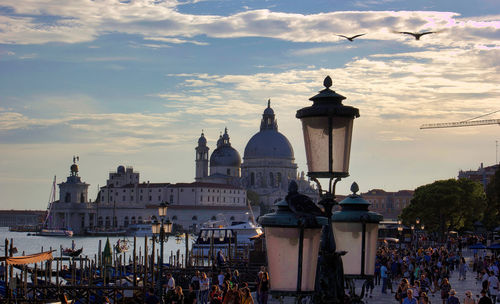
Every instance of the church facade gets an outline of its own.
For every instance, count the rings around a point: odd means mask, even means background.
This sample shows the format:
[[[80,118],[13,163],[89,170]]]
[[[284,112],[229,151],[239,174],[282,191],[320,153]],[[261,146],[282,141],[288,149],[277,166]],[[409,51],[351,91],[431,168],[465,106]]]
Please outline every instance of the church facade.
[[[95,201],[88,200],[88,184],[81,181],[75,161],[71,166],[67,181],[59,184],[60,198],[52,204],[51,213],[53,217],[51,228],[71,228],[75,234],[82,234],[91,229],[125,229],[131,225],[157,220],[159,204],[165,202],[169,204],[167,215],[171,221],[186,230],[195,230],[208,221],[225,220],[227,223],[250,220],[253,208],[256,212],[268,210],[275,202],[285,198],[290,180],[298,180],[299,190],[317,201],[317,192],[304,177],[304,172],[298,175],[292,146],[286,137],[279,132],[275,115],[269,100],[261,119],[259,131],[250,138],[244,150],[243,163],[239,152],[231,146],[229,134],[227,129],[220,135],[212,154],[202,131],[195,149],[195,181],[191,183],[153,183],[140,181],[140,174],[131,167],[118,166],[115,172],[110,172],[105,186],[101,187]],[[253,201],[249,202],[247,197],[252,197]]]

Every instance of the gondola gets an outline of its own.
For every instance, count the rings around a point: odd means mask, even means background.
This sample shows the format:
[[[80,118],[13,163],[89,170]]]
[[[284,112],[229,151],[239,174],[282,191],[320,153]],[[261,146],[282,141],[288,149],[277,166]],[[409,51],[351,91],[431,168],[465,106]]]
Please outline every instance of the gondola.
[[[82,252],[83,251],[83,247],[79,249],[75,249],[67,248],[62,251],[62,255],[64,256],[75,257],[79,256]]]

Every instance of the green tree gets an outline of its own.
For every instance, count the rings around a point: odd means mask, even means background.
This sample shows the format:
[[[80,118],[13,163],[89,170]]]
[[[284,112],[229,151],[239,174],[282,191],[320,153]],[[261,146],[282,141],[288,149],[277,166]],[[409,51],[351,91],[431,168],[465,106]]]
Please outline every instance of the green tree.
[[[489,230],[496,228],[500,223],[500,167],[495,173],[495,175],[491,179],[486,188],[487,206],[486,213],[484,213],[489,215],[484,218],[483,223]]]
[[[439,232],[442,238],[448,229],[458,230],[465,228],[470,228],[475,220],[482,219],[485,210],[487,205],[485,195],[481,184],[467,179],[449,179],[445,180],[435,181],[434,183],[418,187],[415,191],[414,196],[409,206],[404,209],[401,216],[402,220],[406,223],[412,223],[418,217],[425,226],[427,231],[434,232]]]

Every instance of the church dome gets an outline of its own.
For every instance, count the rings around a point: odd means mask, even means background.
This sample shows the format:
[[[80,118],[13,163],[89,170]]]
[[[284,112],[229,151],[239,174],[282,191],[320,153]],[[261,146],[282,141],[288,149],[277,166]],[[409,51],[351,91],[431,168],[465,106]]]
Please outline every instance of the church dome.
[[[264,130],[257,133],[250,139],[245,148],[244,153],[244,159],[271,158],[294,159],[294,154],[293,149],[290,143],[286,137],[278,131],[268,130]]]
[[[275,115],[273,110],[270,106],[270,100],[268,100],[268,106],[264,111],[262,120],[261,121],[260,131],[253,136],[246,145],[244,153],[244,159],[276,158],[294,160],[294,154],[292,146],[286,137],[278,131],[277,123],[275,119]]]
[[[237,150],[232,147],[229,140],[229,136],[227,132],[227,128],[226,127],[224,135],[220,137],[217,144],[217,148],[212,152],[210,159],[210,166],[213,167],[221,166],[224,167],[239,167],[241,164],[241,159],[240,155]]]

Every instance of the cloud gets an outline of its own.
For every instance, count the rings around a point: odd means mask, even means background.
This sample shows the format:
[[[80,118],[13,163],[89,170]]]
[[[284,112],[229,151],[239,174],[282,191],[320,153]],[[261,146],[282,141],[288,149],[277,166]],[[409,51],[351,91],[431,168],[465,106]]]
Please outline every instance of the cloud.
[[[0,5],[10,8],[13,12],[0,17],[0,43],[11,44],[37,44],[51,42],[75,43],[95,40],[98,36],[110,33],[118,33],[144,36],[145,40],[164,42],[169,44],[190,43],[198,45],[208,44],[190,38],[202,35],[213,38],[263,37],[295,42],[334,43],[341,39],[335,34],[369,33],[362,38],[372,40],[394,40],[417,47],[433,45],[442,46],[468,46],[478,44],[499,46],[498,35],[500,24],[498,16],[491,16],[487,18],[461,17],[458,13],[448,12],[416,11],[351,11],[322,13],[305,15],[301,14],[274,12],[268,9],[248,10],[227,16],[183,14],[176,9],[181,3],[174,1],[154,1],[140,0],[127,2],[111,1],[96,1],[90,2],[82,0],[67,1],[62,4],[55,0],[37,1],[23,0],[11,1],[0,0]],[[403,36],[399,37],[391,31],[420,31],[447,29],[438,35],[428,35],[420,41]],[[149,44],[148,47],[159,47],[160,44]]]
[[[144,37],[144,40],[149,40],[162,42],[176,44],[180,44],[189,43],[197,45],[207,45],[209,44],[205,42],[201,42],[193,40],[187,40],[178,38],[168,37]]]

